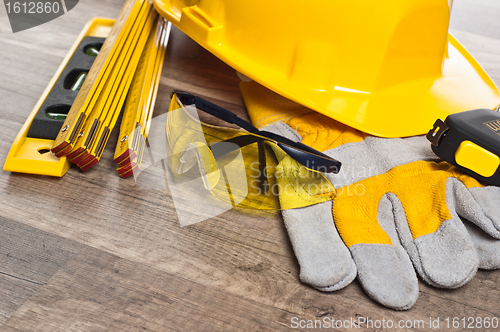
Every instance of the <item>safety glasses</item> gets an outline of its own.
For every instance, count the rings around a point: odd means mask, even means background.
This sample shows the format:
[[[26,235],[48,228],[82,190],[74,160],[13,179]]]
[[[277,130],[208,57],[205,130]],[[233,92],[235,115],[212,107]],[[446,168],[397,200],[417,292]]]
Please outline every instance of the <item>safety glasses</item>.
[[[210,191],[213,196],[236,207],[259,209],[280,209],[279,195],[301,193],[306,196],[320,196],[335,190],[322,173],[338,173],[341,166],[340,162],[324,154],[301,143],[292,141],[285,137],[266,131],[261,131],[235,114],[192,94],[174,91],[171,96],[171,103],[166,116],[166,128],[167,164],[173,175],[174,186],[168,186],[184,192],[183,186],[193,189],[191,184],[201,179],[204,189]],[[313,199],[301,199],[292,207],[301,207],[316,203]],[[218,121],[234,127],[214,125]]]

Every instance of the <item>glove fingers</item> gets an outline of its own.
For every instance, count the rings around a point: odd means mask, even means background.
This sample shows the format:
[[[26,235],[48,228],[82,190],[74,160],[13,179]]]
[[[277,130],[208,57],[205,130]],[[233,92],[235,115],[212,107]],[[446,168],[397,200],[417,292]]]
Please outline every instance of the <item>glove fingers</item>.
[[[477,270],[479,262],[474,246],[465,228],[457,215],[451,220],[445,220],[436,232],[422,236],[414,240],[418,255],[415,259],[420,261],[423,279],[435,287],[452,288],[457,288],[462,286],[473,278]]]
[[[411,308],[416,301],[418,296],[418,281],[410,259],[404,249],[399,242],[394,223],[394,218],[392,205],[385,195],[380,201],[377,213],[377,217],[381,226],[391,239],[393,245],[385,244],[372,244],[358,243],[353,245],[349,248],[358,269],[358,279],[369,296],[378,302],[388,307],[399,310],[405,310]]]
[[[500,204],[500,188],[495,186],[481,187],[471,187],[467,189],[466,184],[454,178],[447,181],[453,181],[453,190],[456,201],[455,206],[456,211],[463,219],[463,223],[468,231],[477,253],[479,261],[479,268],[486,269],[496,269],[500,267],[500,217],[497,212]]]
[[[456,206],[454,194],[453,179],[449,177],[446,188],[446,202],[451,218],[442,222],[436,231],[419,236],[414,239],[411,230],[412,225],[426,223],[422,215],[412,216],[408,221],[401,201],[393,194],[388,195],[393,204],[399,238],[409,255],[417,272],[423,280],[435,287],[448,288],[458,288],[474,277],[478,267],[478,258],[472,241],[466,229],[452,207]]]
[[[320,290],[328,291],[332,291],[340,289],[350,284],[356,276],[356,269],[351,257],[349,251],[341,239],[334,225],[332,214],[332,200],[322,203],[302,208],[283,210],[282,213],[284,221],[292,246],[300,267],[300,277],[301,281],[314,287]]]
[[[464,225],[467,229],[472,240],[475,246],[476,250],[479,260],[479,268],[482,269],[491,270],[500,268],[500,240],[491,237],[478,227],[472,223],[467,220],[462,219]]]
[[[467,191],[464,184],[459,183],[462,185],[456,185],[461,189],[457,191],[457,213],[478,226],[491,236],[497,239],[500,239],[500,215],[498,212],[498,208],[500,205],[500,188],[495,186],[481,187],[475,187],[471,188]]]
[[[357,269],[355,264],[353,260],[351,258],[351,266],[348,273],[347,274],[344,278],[335,284],[331,286],[325,287],[314,287],[317,289],[324,292],[331,292],[339,290],[345,287],[351,283],[355,278],[357,274]]]

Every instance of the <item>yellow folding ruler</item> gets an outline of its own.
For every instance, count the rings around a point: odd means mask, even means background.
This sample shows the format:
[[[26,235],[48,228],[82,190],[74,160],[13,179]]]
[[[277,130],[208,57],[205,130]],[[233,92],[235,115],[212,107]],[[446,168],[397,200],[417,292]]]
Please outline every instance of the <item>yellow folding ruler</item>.
[[[52,139],[46,138],[41,138],[36,135],[30,135],[30,129],[33,130],[35,118],[44,104],[57,81],[61,79],[65,80],[61,75],[76,52],[85,47],[82,42],[86,37],[106,38],[110,35],[115,20],[109,19],[95,18],[88,22],[61,64],[16,137],[12,145],[4,165],[4,170],[7,171],[46,175],[62,177],[70,167],[70,162],[66,157],[58,158],[53,155],[50,150],[54,143],[54,139],[62,123],[55,121],[56,128]],[[51,113],[45,112],[47,117],[50,119]]]
[[[158,22],[156,30],[151,32],[145,49],[143,53],[133,81],[124,112],[120,129],[119,140],[115,152],[114,161],[118,163],[117,171],[120,176],[125,178],[132,175],[139,165],[144,151],[145,141],[148,135],[150,123],[152,116],[164,60],[167,45],[171,27],[171,23],[161,18]]]
[[[94,106],[90,111],[81,129],[79,134],[76,138],[71,152],[66,155],[71,159],[73,159],[84,151],[88,147],[92,144],[99,128],[100,120],[107,102],[112,102],[121,82],[121,79],[127,68],[126,60],[131,58],[127,54],[130,49],[133,48],[133,43],[137,41],[140,31],[139,27],[143,26],[149,13],[147,6],[143,6],[140,11],[129,34],[133,34],[124,39],[124,42],[116,55],[115,64],[110,70],[108,79],[102,82],[103,86],[101,92],[96,98]],[[120,76],[120,69],[122,71]]]
[[[103,92],[98,96],[97,101],[92,112],[85,122],[83,128],[79,134],[72,151],[68,155],[72,162],[76,163],[82,170],[87,170],[98,162],[101,156],[110,134],[115,124],[124,102],[138,63],[151,30],[158,15],[151,6],[149,12],[144,18],[140,17],[139,25],[136,31],[132,31],[125,44],[125,48],[121,51],[118,59],[104,87]]]
[[[124,5],[111,31],[84,82],[77,97],[74,102],[70,110],[61,130],[54,143],[52,150],[58,157],[64,156],[71,151],[82,126],[86,119],[91,113],[98,98],[123,48],[124,44],[128,39],[132,29],[137,27],[136,21],[141,10],[149,12],[151,5],[150,1],[140,0],[127,0]]]

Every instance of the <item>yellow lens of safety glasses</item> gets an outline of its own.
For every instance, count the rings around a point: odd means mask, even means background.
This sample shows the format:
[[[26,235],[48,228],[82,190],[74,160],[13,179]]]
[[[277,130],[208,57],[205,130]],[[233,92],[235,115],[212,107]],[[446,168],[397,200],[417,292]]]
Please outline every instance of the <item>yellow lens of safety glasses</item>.
[[[331,199],[334,188],[322,173],[309,169],[289,156],[284,150],[298,154],[298,158],[309,157],[323,160],[325,156],[314,150],[306,151],[286,144],[287,148],[282,149],[283,143],[245,130],[218,126],[207,123],[207,114],[194,99],[198,97],[184,93],[173,93],[171,103],[166,116],[166,158],[171,177],[167,183],[175,203],[182,198],[183,202],[189,199],[188,191],[195,191],[198,196],[202,190],[209,192],[219,200],[226,203],[231,207],[238,207],[264,210],[302,207]],[[297,197],[291,206],[280,206],[279,195],[293,195]],[[211,107],[210,113],[221,114],[216,112],[218,107],[205,101],[204,107]],[[325,161],[331,166],[333,158]],[[193,101],[191,105],[186,104]]]

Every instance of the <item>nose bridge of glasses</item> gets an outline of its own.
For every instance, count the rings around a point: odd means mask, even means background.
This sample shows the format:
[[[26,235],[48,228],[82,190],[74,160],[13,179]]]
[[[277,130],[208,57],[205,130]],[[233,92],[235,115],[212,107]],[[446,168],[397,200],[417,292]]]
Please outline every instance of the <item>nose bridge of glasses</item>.
[[[257,143],[258,161],[257,159],[258,167],[258,185],[263,192],[267,193],[269,189],[269,181],[267,175],[267,167],[265,143],[268,139],[254,135],[248,134],[241,135],[219,142],[212,144],[210,148],[216,160],[219,160],[223,156],[254,143]]]

